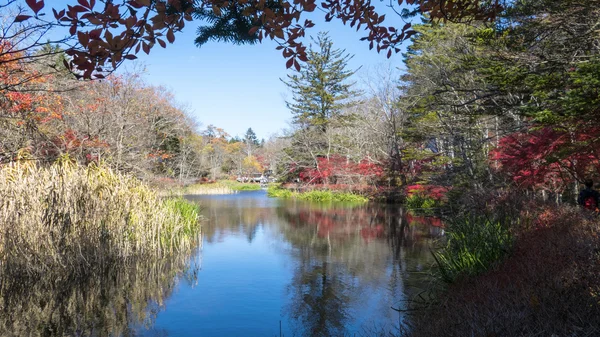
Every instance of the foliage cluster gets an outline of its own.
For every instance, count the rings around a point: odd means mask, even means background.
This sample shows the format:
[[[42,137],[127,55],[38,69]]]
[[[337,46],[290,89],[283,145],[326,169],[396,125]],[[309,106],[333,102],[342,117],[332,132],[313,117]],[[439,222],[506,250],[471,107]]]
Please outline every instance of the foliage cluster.
[[[197,207],[181,199],[163,199],[136,178],[119,174],[102,165],[91,165],[85,169],[68,159],[64,159],[48,167],[39,167],[31,162],[8,165],[0,167],[0,232],[3,239],[0,245],[0,257],[3,266],[11,266],[29,275],[37,275],[52,271],[63,270],[76,274],[84,274],[89,265],[103,265],[148,256],[163,256],[178,251],[187,251],[193,247],[199,236],[200,220]]]
[[[414,184],[406,187],[406,192],[405,205],[408,209],[429,214],[433,214],[434,210],[441,207],[445,204],[446,198],[449,188],[442,186]]]

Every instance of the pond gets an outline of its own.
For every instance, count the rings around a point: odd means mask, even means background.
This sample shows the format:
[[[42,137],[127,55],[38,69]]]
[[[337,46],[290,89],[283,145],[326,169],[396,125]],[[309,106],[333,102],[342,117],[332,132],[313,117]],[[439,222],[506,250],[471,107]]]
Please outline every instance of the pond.
[[[203,243],[192,256],[140,263],[124,270],[110,270],[99,272],[96,278],[81,280],[64,279],[42,280],[33,284],[12,284],[4,282],[0,304],[3,311],[0,327],[0,335],[189,336],[369,336],[398,331],[403,318],[392,308],[402,306],[405,299],[421,291],[427,284],[429,266],[433,263],[430,248],[433,240],[444,233],[439,224],[423,218],[412,217],[396,206],[371,203],[364,205],[343,205],[321,204],[268,198],[263,190],[220,196],[187,196],[202,207],[202,212],[208,220],[203,225]]]

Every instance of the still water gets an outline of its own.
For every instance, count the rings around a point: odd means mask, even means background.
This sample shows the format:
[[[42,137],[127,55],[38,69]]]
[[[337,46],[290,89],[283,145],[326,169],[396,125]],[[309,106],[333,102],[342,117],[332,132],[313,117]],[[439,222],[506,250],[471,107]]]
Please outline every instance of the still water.
[[[330,205],[268,198],[263,190],[222,196],[190,196],[186,197],[199,204],[207,220],[203,225],[203,243],[192,256],[141,263],[124,270],[102,272],[95,278],[85,280],[53,279],[28,285],[14,284],[13,289],[3,290],[3,309],[0,331],[2,335],[34,335],[57,336],[69,335],[124,336],[375,336],[381,333],[397,332],[403,318],[391,308],[402,306],[403,301],[427,287],[427,270],[432,263],[430,249],[433,240],[443,233],[436,221],[409,216],[396,206],[375,204],[359,205]]]

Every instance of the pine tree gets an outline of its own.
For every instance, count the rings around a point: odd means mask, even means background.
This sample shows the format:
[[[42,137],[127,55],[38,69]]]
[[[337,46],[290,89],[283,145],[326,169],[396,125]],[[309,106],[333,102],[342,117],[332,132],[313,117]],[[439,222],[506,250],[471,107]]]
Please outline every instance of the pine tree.
[[[246,131],[243,142],[246,143],[252,144],[258,146],[259,144],[258,139],[255,133],[252,129],[253,128],[250,128]]]
[[[358,93],[352,90],[354,83],[346,82],[356,71],[346,70],[348,61],[354,56],[345,53],[345,50],[333,49],[333,43],[327,33],[320,32],[314,41],[318,47],[316,51],[311,44],[307,56],[307,62],[294,75],[287,75],[287,80],[281,80],[293,92],[293,100],[285,103],[293,115],[293,122],[303,128],[317,127],[325,132],[330,119],[341,116],[342,110]]]
[[[245,144],[245,150],[249,158],[252,154],[253,150],[259,145],[258,139],[255,133],[252,129],[253,128],[249,128],[246,132],[243,139],[243,143]]]

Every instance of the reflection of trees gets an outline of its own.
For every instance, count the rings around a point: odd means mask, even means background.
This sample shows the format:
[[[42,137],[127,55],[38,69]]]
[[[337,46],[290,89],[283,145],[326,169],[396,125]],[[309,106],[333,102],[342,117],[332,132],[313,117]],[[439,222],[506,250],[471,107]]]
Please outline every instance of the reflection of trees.
[[[374,204],[353,207],[317,205],[297,202],[291,202],[277,210],[284,236],[293,246],[300,262],[290,286],[292,297],[289,311],[293,319],[297,321],[302,335],[321,336],[336,336],[351,332],[345,329],[352,313],[351,309],[382,289],[386,291],[376,309],[381,321],[395,321],[390,306],[410,292],[406,287],[417,288],[424,278],[410,272],[425,268],[432,262],[428,250],[431,240],[440,233],[427,224],[417,224],[405,215],[401,208]]]
[[[248,194],[215,198],[203,198],[200,203],[210,221],[203,226],[203,234],[209,242],[216,241],[229,234],[245,235],[250,243],[261,225],[290,244],[292,257],[298,262],[289,287],[290,302],[285,311],[294,323],[296,335],[317,336],[336,336],[349,334],[362,328],[356,324],[367,309],[369,317],[364,320],[385,324],[397,321],[398,316],[390,307],[418,290],[426,278],[427,274],[417,274],[412,271],[424,270],[433,262],[429,250],[432,240],[440,234],[440,229],[431,226],[430,220],[410,216],[397,206],[375,204],[359,205],[324,205],[291,200],[280,200],[266,199],[262,196]]]
[[[71,275],[46,275],[40,279],[24,281],[17,277],[2,277],[0,285],[0,336],[132,336],[136,326],[152,327],[156,315],[174,288],[175,276],[183,274],[184,278],[192,283],[196,277],[197,269],[187,269],[188,261],[182,257],[170,257],[157,260],[136,261],[124,265],[93,269],[84,277]]]
[[[202,213],[209,220],[203,226],[202,231],[203,237],[209,242],[217,241],[229,233],[242,233],[246,235],[248,242],[252,242],[260,226],[272,217],[272,208],[265,206],[261,199],[254,197],[253,198],[251,192],[249,197],[243,197],[239,195],[232,195],[209,198],[204,197],[196,199],[192,196],[188,196],[189,199],[196,200],[201,205]]]
[[[291,316],[300,324],[299,329],[305,336],[333,336],[344,335],[346,319],[350,318],[347,309],[351,291],[351,277],[345,273],[336,270],[337,266],[322,260],[302,260],[292,281],[292,289]]]

